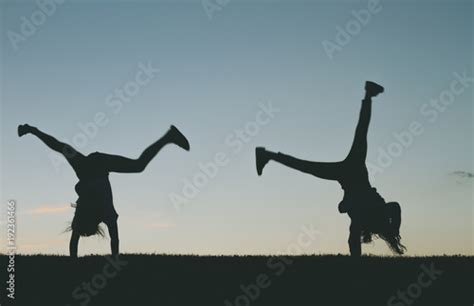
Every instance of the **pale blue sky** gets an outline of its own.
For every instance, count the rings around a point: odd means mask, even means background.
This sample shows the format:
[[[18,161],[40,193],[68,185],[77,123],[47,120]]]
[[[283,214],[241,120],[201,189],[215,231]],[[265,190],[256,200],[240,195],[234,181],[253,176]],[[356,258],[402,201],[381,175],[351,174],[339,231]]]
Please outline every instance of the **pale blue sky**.
[[[472,254],[472,180],[450,174],[454,171],[473,171],[473,143],[472,82],[434,120],[419,108],[449,89],[455,72],[473,77],[473,1],[380,1],[380,9],[330,60],[323,47],[323,41],[335,41],[339,26],[343,28],[355,20],[352,10],[367,9],[368,1],[231,1],[209,19],[200,1],[153,1],[93,2],[66,1],[14,49],[10,32],[21,33],[22,16],[29,18],[39,7],[32,1],[1,1],[1,117],[2,203],[14,198],[18,204],[18,244],[20,252],[66,253],[69,234],[60,234],[72,218],[74,210],[65,206],[76,200],[74,186],[77,180],[72,170],[65,165],[55,168],[49,150],[34,137],[16,138],[16,128],[19,123],[30,123],[59,138],[71,140],[82,132],[78,124],[92,121],[97,113],[104,113],[109,122],[79,148],[84,153],[98,151],[137,157],[145,147],[162,135],[171,124],[177,125],[189,138],[192,148],[190,154],[172,146],[165,148],[142,174],[112,174],[110,178],[118,211],[122,250],[126,252],[147,252],[221,254],[282,253],[296,239],[303,225],[312,224],[321,234],[303,253],[347,253],[348,217],[336,211],[343,192],[337,183],[317,179],[274,164],[269,164],[262,177],[256,177],[253,147],[261,145],[306,159],[332,161],[344,158],[351,144],[365,79],[373,80],[385,85],[387,91],[376,100],[369,137],[369,162],[376,165],[380,154],[397,141],[392,133],[406,131],[414,120],[423,126],[423,133],[373,179],[373,184],[386,199],[400,201],[403,211],[402,236],[410,254]],[[177,213],[169,194],[182,194],[183,179],[190,180],[200,172],[198,164],[212,161],[217,152],[225,153],[229,162]],[[106,102],[107,96],[134,79],[141,63],[149,63],[160,72],[117,112]],[[280,111],[236,152],[224,139],[256,118],[260,103],[270,103]],[[91,238],[80,240],[80,254],[109,252],[108,241]],[[364,246],[366,253],[390,254],[384,242]]]

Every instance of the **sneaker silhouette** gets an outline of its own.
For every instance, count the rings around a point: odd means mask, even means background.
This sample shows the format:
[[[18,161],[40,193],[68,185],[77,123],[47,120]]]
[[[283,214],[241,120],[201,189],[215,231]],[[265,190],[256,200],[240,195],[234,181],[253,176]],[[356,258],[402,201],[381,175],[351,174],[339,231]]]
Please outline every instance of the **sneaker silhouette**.
[[[263,169],[265,166],[269,161],[269,160],[265,153],[266,153],[266,149],[263,147],[257,147],[255,151],[256,155],[256,166],[258,175],[261,176]]]
[[[366,81],[365,88],[365,89],[369,94],[369,96],[374,97],[375,97],[379,94],[384,92],[384,87],[374,82],[368,81]]]
[[[184,135],[173,125],[170,127],[170,131],[169,129],[168,134],[172,142],[187,151],[191,150],[190,149],[190,146],[188,141]]]

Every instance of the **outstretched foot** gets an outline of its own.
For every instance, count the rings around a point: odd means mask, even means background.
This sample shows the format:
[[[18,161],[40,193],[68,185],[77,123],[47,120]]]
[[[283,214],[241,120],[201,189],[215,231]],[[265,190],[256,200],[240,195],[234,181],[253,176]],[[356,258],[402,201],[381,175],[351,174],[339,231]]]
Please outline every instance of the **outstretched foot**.
[[[170,141],[175,144],[187,151],[191,150],[190,149],[190,146],[188,141],[184,135],[173,125],[170,128],[169,132],[168,130],[168,136],[170,137]]]
[[[365,84],[366,96],[369,97],[375,97],[379,94],[384,92],[384,87],[374,82],[368,81],[367,80]]]
[[[256,157],[256,166],[258,175],[261,176],[263,169],[265,166],[269,161],[268,155],[266,149],[263,147],[258,147],[255,149]]]
[[[32,129],[32,127],[27,124],[22,124],[24,125],[19,125],[17,130],[19,138],[20,137],[21,137],[26,134],[30,133]]]

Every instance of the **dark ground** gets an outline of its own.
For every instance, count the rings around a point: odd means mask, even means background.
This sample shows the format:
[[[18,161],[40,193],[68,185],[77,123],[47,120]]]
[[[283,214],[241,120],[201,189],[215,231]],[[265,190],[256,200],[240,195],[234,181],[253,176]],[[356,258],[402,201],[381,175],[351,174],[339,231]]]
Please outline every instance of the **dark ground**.
[[[6,298],[8,256],[0,255],[1,268],[2,305],[240,305],[380,305],[398,306],[407,305],[473,305],[474,257],[404,257],[396,258],[364,257],[358,261],[346,256],[259,257],[209,257],[142,255],[124,255],[119,259],[125,262],[115,267],[106,257],[96,256],[84,257],[74,261],[62,256],[17,256],[15,260],[15,303]],[[397,297],[397,290],[405,296]]]

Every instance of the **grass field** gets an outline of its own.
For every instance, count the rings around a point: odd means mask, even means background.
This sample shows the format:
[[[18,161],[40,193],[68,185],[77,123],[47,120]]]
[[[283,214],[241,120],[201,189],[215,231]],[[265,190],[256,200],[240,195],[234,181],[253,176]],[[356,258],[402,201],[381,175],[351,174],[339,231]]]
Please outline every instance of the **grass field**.
[[[2,305],[223,305],[286,305],[290,306],[305,305],[450,305],[473,305],[474,265],[473,257],[402,257],[398,258],[364,257],[358,260],[343,256],[259,257],[211,257],[144,255],[122,255],[118,260],[110,257],[96,256],[83,257],[75,261],[63,256],[15,256],[15,300],[7,298],[8,277],[7,269],[9,261],[7,256],[1,255],[0,260],[2,268]]]

